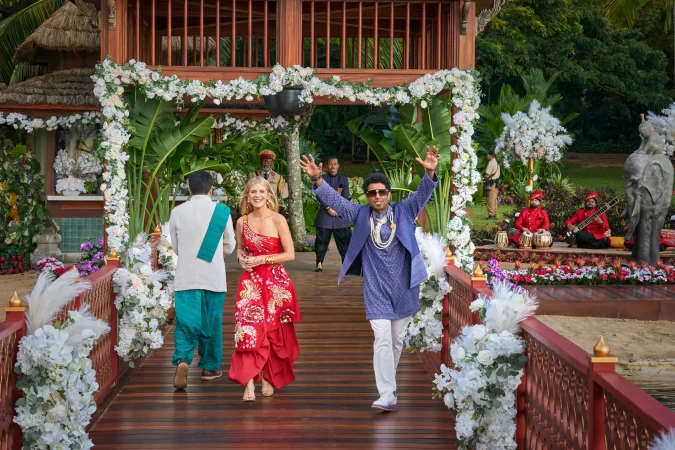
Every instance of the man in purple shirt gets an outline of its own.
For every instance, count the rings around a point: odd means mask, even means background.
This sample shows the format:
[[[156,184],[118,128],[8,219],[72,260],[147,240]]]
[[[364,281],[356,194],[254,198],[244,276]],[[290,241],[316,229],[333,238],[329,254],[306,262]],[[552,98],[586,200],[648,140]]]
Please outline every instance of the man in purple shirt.
[[[325,183],[321,176],[322,165],[316,165],[312,156],[303,156],[300,166],[315,183],[315,193],[320,200],[354,225],[354,232],[344,260],[338,282],[347,274],[364,276],[364,298],[366,316],[374,332],[374,367],[376,382],[380,397],[371,407],[389,411],[397,411],[396,370],[400,357],[407,327],[412,317],[419,309],[420,284],[428,279],[426,268],[415,238],[415,220],[431,197],[437,183],[435,169],[439,158],[437,148],[426,149],[426,159],[415,158],[425,171],[417,190],[408,198],[396,204],[390,204],[391,190],[390,181],[381,173],[370,174],[364,181],[363,187],[368,199],[368,206],[353,204],[339,195]]]
[[[319,200],[320,208],[315,221],[316,233],[315,251],[316,253],[316,272],[322,272],[322,264],[330,242],[332,234],[343,262],[352,234],[350,224],[345,218],[340,216],[336,211]],[[338,174],[339,164],[337,157],[331,157],[327,159],[328,173],[321,176],[326,183],[345,199],[349,200],[349,182],[346,176]]]

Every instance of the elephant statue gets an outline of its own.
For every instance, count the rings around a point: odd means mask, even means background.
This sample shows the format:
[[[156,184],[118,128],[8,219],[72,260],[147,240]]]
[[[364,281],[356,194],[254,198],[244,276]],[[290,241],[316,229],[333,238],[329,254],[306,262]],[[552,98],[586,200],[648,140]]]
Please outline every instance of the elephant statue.
[[[630,217],[629,226],[625,236],[626,241],[634,237],[634,242],[631,259],[638,262],[645,262],[649,265],[654,266],[659,258],[659,250],[660,234],[670,206],[672,195],[674,175],[673,166],[668,156],[664,154],[665,143],[655,131],[650,121],[643,121],[639,128],[642,141],[641,147],[628,157],[624,165],[624,178],[626,206],[621,217]]]

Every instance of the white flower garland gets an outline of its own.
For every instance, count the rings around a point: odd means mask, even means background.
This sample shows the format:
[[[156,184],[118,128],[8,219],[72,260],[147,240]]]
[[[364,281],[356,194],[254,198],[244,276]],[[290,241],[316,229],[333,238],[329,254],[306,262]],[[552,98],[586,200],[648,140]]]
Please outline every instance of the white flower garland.
[[[48,325],[38,329],[33,334],[23,337],[20,343],[15,367],[22,376],[18,384],[24,395],[17,403],[15,421],[23,431],[24,447],[44,449],[71,448],[88,449],[94,446],[86,431],[92,415],[96,410],[94,394],[99,388],[89,355],[96,340],[110,328],[100,320],[95,330],[74,325],[83,318],[79,312],[69,311],[67,320],[64,324]],[[77,329],[78,336],[68,334],[71,329]]]
[[[275,117],[270,117],[261,120],[247,119],[242,119],[236,118],[228,114],[225,114],[214,122],[213,128],[223,130],[222,138],[225,139],[231,134],[242,132],[246,133],[250,132],[273,131],[277,131],[282,133],[295,127],[301,122],[301,116],[285,117],[281,116]]]
[[[552,162],[559,161],[562,157],[562,152],[565,146],[571,144],[572,140],[565,128],[561,126],[559,120],[550,114],[551,106],[543,108],[537,100],[532,100],[528,112],[518,112],[512,116],[506,113],[501,114],[505,127],[500,137],[496,141],[495,151],[502,152],[504,166],[508,168],[512,162],[520,159],[525,166],[530,158]]]
[[[45,117],[30,117],[20,113],[0,113],[0,125],[6,125],[11,126],[15,129],[20,129],[30,133],[37,129],[45,129],[49,131],[55,130],[59,128],[69,129],[75,126],[82,125],[83,126],[102,123],[101,113],[97,112],[86,112],[79,114]]]
[[[480,92],[477,86],[477,81],[470,72],[452,72],[456,74],[453,79],[452,100],[456,110],[453,116],[453,126],[449,131],[454,135],[459,131],[457,145],[453,145],[451,149],[455,156],[452,163],[453,183],[456,189],[452,196],[451,203],[451,210],[453,217],[447,228],[447,238],[454,250],[454,264],[470,274],[473,267],[473,256],[475,247],[470,238],[470,226],[471,222],[466,213],[467,203],[473,202],[473,196],[481,180],[481,176],[476,169],[478,161],[473,145],[472,137],[474,133],[473,125],[478,118],[477,109],[480,102]]]
[[[437,235],[425,235],[421,228],[417,228],[415,234],[418,245],[426,266],[429,278],[420,287],[420,311],[414,315],[407,329],[405,340],[406,346],[412,350],[428,351],[437,352],[441,351],[441,340],[443,333],[443,326],[440,316],[442,312],[442,300],[452,289],[444,275],[446,242],[443,238]]]
[[[171,241],[169,224],[168,222],[162,225],[162,236],[157,248],[158,252],[158,262],[167,275],[164,285],[165,292],[169,297],[171,306],[175,305],[174,296],[174,282],[178,260],[178,256],[173,249]]]
[[[399,105],[413,103],[425,107],[431,98],[446,89],[452,90],[453,103],[456,107],[451,132],[455,135],[459,130],[458,143],[452,150],[461,162],[453,166],[454,177],[453,182],[458,189],[453,196],[452,213],[465,217],[465,204],[471,200],[480,176],[475,170],[477,159],[472,147],[473,123],[477,119],[476,109],[479,103],[477,81],[471,72],[460,69],[442,70],[422,77],[409,84],[388,88],[372,88],[366,85],[341,81],[336,75],[326,82],[315,76],[313,69],[296,66],[286,69],[279,65],[275,66],[269,76],[251,80],[240,78],[228,82],[216,81],[207,82],[180,80],[177,76],[162,77],[161,70],[153,71],[148,69],[145,63],[132,60],[127,64],[121,65],[107,59],[97,65],[96,72],[92,77],[95,83],[94,92],[100,102],[104,118],[102,147],[106,150],[107,165],[103,174],[104,183],[101,187],[105,197],[108,245],[119,253],[123,250],[129,238],[126,228],[128,224],[127,201],[128,194],[123,166],[129,158],[123,149],[131,137],[127,130],[128,112],[122,98],[124,86],[134,84],[149,98],[159,97],[167,101],[174,101],[181,107],[185,95],[195,102],[211,98],[215,104],[232,99],[251,101],[256,97],[277,94],[286,86],[301,88],[300,99],[301,103],[313,103],[313,96],[327,96],[337,100],[346,98],[352,101],[360,100],[367,104],[378,106],[387,103]],[[268,125],[277,129],[283,126],[276,123],[277,118],[268,120]],[[237,124],[236,119],[231,125],[243,127],[243,121]],[[468,249],[462,253],[472,254]]]
[[[525,349],[524,341],[517,335],[520,331],[519,322],[534,314],[538,303],[527,291],[515,289],[510,283],[500,282],[494,286],[494,296],[490,299],[482,297],[472,303],[471,310],[479,313],[485,323],[464,328],[451,347],[451,356],[455,369],[450,369],[444,365],[434,381],[435,396],[443,399],[447,407],[457,410],[456,433],[460,449],[497,450],[515,450],[516,391],[520,383],[527,357],[523,354]]]
[[[152,350],[161,348],[163,344],[163,338],[160,328],[167,320],[167,311],[171,304],[170,298],[162,283],[167,277],[166,270],[153,271],[150,258],[151,248],[145,235],[139,235],[127,253],[127,260],[124,268],[120,268],[115,272],[113,279],[117,294],[115,304],[120,315],[118,344],[115,348],[118,354],[126,360],[135,359],[146,355]]]

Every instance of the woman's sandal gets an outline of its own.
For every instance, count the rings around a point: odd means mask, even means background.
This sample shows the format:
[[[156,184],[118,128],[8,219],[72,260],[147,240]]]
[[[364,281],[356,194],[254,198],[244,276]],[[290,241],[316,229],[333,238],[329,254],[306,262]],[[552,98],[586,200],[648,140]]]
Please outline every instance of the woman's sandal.
[[[266,397],[271,397],[274,393],[274,389],[272,385],[267,381],[263,378],[262,379],[262,395]]]
[[[255,401],[256,397],[254,392],[255,388],[253,381],[254,380],[250,380],[247,384],[245,388],[243,399],[244,402],[250,402]]]

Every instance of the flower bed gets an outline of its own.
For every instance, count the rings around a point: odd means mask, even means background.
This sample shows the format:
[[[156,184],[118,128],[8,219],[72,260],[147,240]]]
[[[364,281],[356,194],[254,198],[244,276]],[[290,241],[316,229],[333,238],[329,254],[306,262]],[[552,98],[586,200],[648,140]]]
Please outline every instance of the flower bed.
[[[0,244],[0,275],[8,275],[21,273],[30,269],[30,257],[24,246],[16,244]]]
[[[646,285],[675,283],[675,268],[659,263],[659,267],[638,267],[634,265],[627,267],[616,265],[609,267],[602,265],[598,267],[578,267],[562,266],[546,267],[535,269],[509,271],[500,269],[496,260],[490,260],[487,267],[484,271],[491,285],[498,280],[507,280],[517,285],[599,285],[622,284],[635,284]]]

